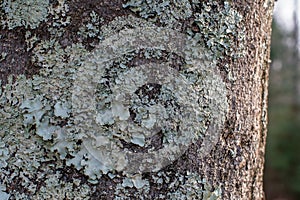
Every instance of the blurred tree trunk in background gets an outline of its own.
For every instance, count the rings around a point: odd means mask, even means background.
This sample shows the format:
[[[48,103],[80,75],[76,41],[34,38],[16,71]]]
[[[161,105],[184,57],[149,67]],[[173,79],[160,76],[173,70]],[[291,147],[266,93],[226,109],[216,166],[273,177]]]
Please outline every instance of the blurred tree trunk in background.
[[[241,200],[264,200],[263,183],[264,160],[267,128],[267,106],[271,27],[274,0],[199,1],[195,0],[131,1],[111,0],[95,1],[91,0],[11,1],[1,1],[0,56],[2,88],[0,95],[0,200],[10,196],[14,199],[168,199]],[[198,95],[193,101],[191,116],[200,109],[196,116],[197,126],[191,127],[196,129],[192,136],[197,135],[193,141],[175,132],[194,119],[185,119],[186,123],[173,126],[169,132],[146,135],[151,138],[145,142],[142,136],[135,138],[132,133],[118,133],[130,130],[125,123],[115,127],[129,111],[126,106],[116,108],[119,112],[112,114],[111,107],[118,99],[113,95],[115,90],[136,88],[122,86],[139,77],[144,78],[137,69],[152,64],[160,66],[167,64],[181,75],[171,80],[185,76],[192,91]],[[183,97],[167,89],[162,93],[161,84],[139,87],[134,94],[143,100],[136,99],[126,119],[136,120],[150,124],[156,117],[140,114],[157,102],[174,109],[174,113],[161,112],[164,117],[174,117],[174,121],[187,117],[176,110],[184,107],[175,100],[182,98],[191,99],[192,92]],[[160,151],[173,142],[179,146],[188,146],[178,158],[171,155],[173,149],[165,150],[165,154],[171,162],[166,166],[154,166],[154,170],[144,173],[142,166],[136,174],[127,172],[143,163],[130,163],[128,155]],[[99,112],[95,123],[89,124],[91,112],[79,117],[73,99],[84,105],[91,100],[74,88],[73,81],[91,93],[98,99],[96,110],[105,107],[105,112]],[[184,34],[187,55],[177,51],[182,46],[174,40]],[[115,101],[101,105],[103,98],[109,102],[109,97]],[[97,88],[93,85],[83,86],[95,80]],[[148,100],[152,100],[147,107],[142,107]],[[96,73],[84,72],[93,68]],[[163,33],[167,35],[154,34],[149,37],[149,33]],[[204,141],[207,137],[217,141]],[[150,117],[149,121],[143,121],[145,116]],[[154,162],[151,156],[146,162]],[[84,130],[86,123],[90,129]],[[132,50],[133,44],[139,47]],[[139,44],[137,38],[144,42]]]
[[[296,113],[295,117],[300,119],[300,118],[296,116],[300,113],[300,65],[299,44],[300,46],[299,39],[299,17],[298,3],[299,5],[298,0],[294,0],[294,13],[293,17],[294,27],[292,37],[293,35],[294,49],[293,63],[294,71],[293,79],[294,95],[294,99],[293,101],[295,112]]]

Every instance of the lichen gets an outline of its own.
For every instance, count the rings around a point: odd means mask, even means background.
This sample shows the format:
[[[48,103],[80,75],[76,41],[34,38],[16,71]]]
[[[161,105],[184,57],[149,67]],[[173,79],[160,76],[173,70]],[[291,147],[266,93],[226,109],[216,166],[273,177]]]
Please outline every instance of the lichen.
[[[71,18],[68,14],[69,10],[69,5],[64,1],[66,0],[57,0],[57,5],[55,6],[49,6],[49,15],[50,15],[52,20],[51,20],[49,25],[48,27],[48,31],[50,34],[52,38],[57,38],[62,37],[65,32],[65,28],[71,23]]]
[[[2,21],[4,27],[8,26],[9,29],[12,29],[16,27],[24,26],[25,28],[29,28],[34,29],[38,27],[41,22],[46,21],[46,19],[48,15],[48,11],[49,1],[47,0],[40,1],[32,0],[25,0],[27,1],[19,0],[12,1],[10,0],[4,0],[1,5],[2,9],[6,15],[8,20]]]
[[[198,174],[196,173],[187,172],[186,176],[179,175],[178,179],[175,180],[172,185],[177,185],[178,189],[171,193],[167,193],[167,199],[178,199],[187,200],[192,199],[213,200],[221,200],[221,194],[222,194],[220,186],[219,186],[215,189],[213,189],[211,185],[203,178]]]
[[[0,182],[0,199],[3,200],[8,200],[10,196],[9,194],[5,192],[6,190],[6,186],[1,184]]]
[[[102,18],[94,11],[93,10],[90,14],[90,21],[84,26],[80,27],[78,32],[76,33],[79,35],[83,37],[84,38],[98,38],[99,40],[103,39],[102,33],[101,30],[101,25],[103,22],[103,18]]]
[[[69,199],[80,199],[85,200],[90,199],[91,191],[92,191],[90,187],[86,184],[81,184],[81,181],[78,179],[73,179],[72,182],[66,182],[61,180],[62,175],[58,173],[54,174],[48,175],[47,174],[45,182],[44,180],[45,185],[41,187],[37,194],[33,195],[33,199],[60,199],[64,198]]]
[[[215,1],[208,1],[208,2],[201,4],[201,12],[194,13],[194,21],[198,27],[201,35],[201,39],[205,41],[205,45],[214,52],[214,59],[220,59],[225,56],[229,56],[233,58],[236,58],[241,56],[245,47],[243,46],[245,38],[245,28],[241,28],[242,15],[233,9],[228,1],[224,1],[223,5]],[[238,49],[233,49],[238,42]],[[191,30],[188,31],[191,32]]]
[[[243,56],[245,47],[243,46],[245,38],[245,28],[240,25],[242,21],[242,15],[232,8],[229,2],[225,1],[222,3],[215,1],[205,1],[205,2],[194,0],[192,4],[187,0],[183,1],[171,0],[156,1],[148,0],[150,1],[129,0],[124,5],[125,8],[129,8],[134,12],[143,18],[147,19],[150,21],[158,22],[169,28],[175,29],[179,29],[178,20],[183,20],[192,19],[199,30],[195,32],[190,26],[185,32],[196,40],[209,48],[213,53],[211,56],[215,59],[221,59],[227,56],[234,58]],[[234,49],[237,45],[239,49]],[[196,12],[192,11],[196,10]]]
[[[134,190],[135,192],[135,196],[139,196],[139,199],[145,199],[148,197],[149,199],[149,195],[150,187],[149,182],[147,179],[143,179],[141,175],[136,175],[129,178],[125,177],[121,183],[116,186],[114,195],[114,200],[119,200],[132,199],[133,195],[128,192],[128,190]]]
[[[98,175],[116,170],[125,172],[129,175],[136,172],[157,171],[180,156],[189,144],[195,141],[200,137],[205,137],[206,126],[205,122],[214,119],[213,123],[220,125],[224,122],[227,105],[225,89],[221,79],[212,71],[214,67],[212,63],[207,62],[201,47],[185,46],[186,37],[172,30],[147,27],[149,28],[138,28],[125,30],[104,40],[87,59],[78,71],[73,90],[72,101],[74,120],[78,132],[82,133],[83,146],[71,163],[80,168],[79,160],[86,158],[80,165],[97,165],[93,172]],[[177,72],[165,64],[147,64],[136,67],[127,66],[136,53],[144,48],[161,51],[174,52],[183,57],[187,62],[182,71]],[[123,147],[122,141],[139,145],[143,147],[148,143],[147,139],[161,130],[164,137],[162,148],[158,150],[150,149],[142,153],[135,153]],[[148,83],[155,83],[163,86],[153,99],[135,92]],[[97,91],[98,87],[100,91],[95,96],[91,91]],[[209,137],[218,133],[218,128]],[[174,129],[177,123],[179,130]],[[152,58],[151,54],[147,53],[147,56]],[[189,74],[194,74],[194,80]],[[186,42],[193,45],[192,41]],[[81,123],[83,118],[86,123]],[[132,112],[135,117],[131,118]],[[211,86],[219,85],[217,88]]]
[[[21,26],[32,29],[51,17],[46,27],[50,35],[48,39],[42,39],[33,31],[27,30],[25,37],[27,50],[32,54],[30,62],[40,71],[32,77],[18,76],[14,82],[10,76],[8,83],[0,88],[0,180],[4,187],[0,188],[0,195],[11,195],[17,199],[47,199],[63,197],[70,199],[88,199],[94,189],[90,184],[97,184],[103,175],[107,174],[109,178],[118,180],[114,189],[115,199],[131,199],[133,190],[143,199],[150,199],[151,181],[158,185],[165,184],[169,186],[166,194],[160,194],[160,199],[194,199],[200,196],[204,199],[221,199],[221,190],[219,186],[213,187],[197,173],[177,174],[175,178],[160,171],[180,157],[192,143],[203,141],[202,146],[197,152],[199,158],[207,155],[218,141],[221,128],[225,120],[228,108],[226,85],[217,70],[218,61],[226,56],[237,57],[239,52],[230,45],[236,40],[242,42],[244,33],[237,33],[236,29],[241,21],[241,17],[226,1],[224,4],[209,2],[167,0],[158,2],[152,1],[129,1],[123,6],[138,14],[141,18],[132,15],[119,17],[104,25],[101,15],[94,11],[90,11],[90,21],[82,24],[76,36],[99,39],[92,52],[88,51],[82,41],[62,47],[61,38],[70,24],[69,5],[63,0],[58,0],[55,6],[50,6],[48,1],[6,1],[1,4],[4,10],[3,23],[10,29]],[[64,180],[61,168],[73,167],[88,177],[89,184],[77,179],[70,181]],[[183,30],[177,27],[180,21],[193,19],[200,31],[198,33],[189,29]],[[182,61],[180,66],[173,66],[174,55]],[[155,135],[161,138],[160,144],[156,144],[151,140]],[[20,182],[25,191],[9,185]],[[151,172],[151,178],[143,176],[144,172]],[[27,14],[30,5],[38,5]],[[8,55],[3,54],[0,59],[4,59]],[[201,3],[201,10],[195,11]],[[139,58],[144,61],[136,62]]]
[[[192,11],[190,2],[187,0],[171,0],[157,1],[149,0],[145,1],[135,0],[129,0],[122,6],[125,8],[130,8],[132,11],[137,13],[142,17],[151,21],[159,21],[160,23],[167,24],[172,24],[174,25],[178,23],[178,20],[186,19],[192,16]]]
[[[53,166],[60,168],[62,166],[62,162],[58,160],[54,165],[44,165],[44,163],[57,160],[56,155],[50,154],[49,150],[44,148],[48,145],[29,127],[24,127],[24,123],[30,123],[35,121],[35,119],[30,117],[26,121],[23,115],[22,104],[25,102],[24,99],[34,99],[34,94],[30,80],[28,80],[23,76],[19,76],[14,84],[10,78],[9,83],[4,86],[4,90],[0,97],[1,107],[0,117],[1,135],[1,149],[5,156],[5,165],[1,167],[0,179],[4,185],[9,186],[15,183],[22,184],[19,186],[13,186],[14,190],[10,190],[10,195],[18,199],[18,195],[25,198],[27,196],[25,193],[19,194],[17,188],[20,187],[26,188],[27,194],[34,194],[38,188],[34,181],[42,181],[43,172],[39,171],[39,167],[43,166],[44,170],[49,172],[53,171]],[[26,109],[38,118],[41,116],[38,114],[39,108],[39,100],[34,101],[29,101],[25,103]],[[3,161],[3,157],[1,157],[1,161]]]
[[[152,180],[155,184],[162,185],[168,188],[169,192],[165,193],[156,194],[158,198],[155,199],[165,199],[170,200],[177,199],[188,200],[192,199],[213,200],[222,200],[222,194],[221,185],[213,187],[208,181],[199,174],[194,172],[187,171],[185,174],[176,173],[171,178],[169,172],[160,172],[151,176]],[[137,196],[142,200],[151,198],[150,191],[150,186],[147,180],[143,180],[140,176],[129,178],[124,178],[122,182],[116,186],[114,196],[114,200],[126,200],[132,199]]]
[[[0,56],[0,62],[4,60],[5,60],[5,59],[7,55],[7,53],[3,52],[2,52]],[[1,36],[0,38],[1,40]]]

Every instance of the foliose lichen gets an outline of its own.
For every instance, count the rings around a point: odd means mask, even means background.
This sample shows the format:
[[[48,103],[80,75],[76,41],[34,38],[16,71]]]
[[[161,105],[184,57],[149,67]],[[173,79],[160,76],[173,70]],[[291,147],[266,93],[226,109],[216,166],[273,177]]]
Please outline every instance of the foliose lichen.
[[[182,176],[182,175],[176,180],[179,182],[173,183],[178,185],[178,189],[171,193],[167,193],[167,199],[180,199],[187,200],[192,199],[213,200],[221,200],[221,198],[222,192],[220,186],[218,188],[214,189],[212,187],[206,180],[207,179],[202,179],[200,175],[196,173],[187,172],[187,176]]]
[[[178,20],[183,20],[188,18],[192,16],[192,7],[189,1],[187,0],[169,0],[159,1],[149,0],[145,1],[135,0],[128,0],[123,6],[124,8],[128,8],[137,13],[142,17],[151,21],[158,21],[163,24],[167,25],[176,24],[178,23]]]
[[[42,186],[37,194],[32,197],[35,199],[62,199],[62,197],[66,198],[67,199],[90,199],[89,197],[91,194],[91,188],[86,184],[82,184],[80,180],[76,179],[71,182],[66,182],[61,180],[62,175],[58,173],[55,174],[47,175],[44,186]]]
[[[233,58],[240,57],[245,47],[243,46],[245,38],[245,28],[241,28],[242,15],[232,8],[228,1],[224,1],[223,5],[215,1],[208,1],[208,2],[201,4],[201,12],[194,13],[194,21],[198,27],[201,35],[201,39],[205,41],[206,46],[214,52],[214,58],[219,59],[223,58],[225,56],[229,56]],[[238,49],[233,49],[233,45],[234,47],[238,46]]]
[[[3,10],[6,15],[7,19],[8,20],[2,21],[2,26],[5,27],[7,26],[10,30],[16,27],[24,26],[24,27],[33,29],[37,28],[42,21],[46,21],[47,15],[48,17],[48,12],[49,0],[40,1],[32,0],[25,0],[27,1],[19,0],[3,0],[1,4],[2,12]]]
[[[9,194],[5,192],[6,190],[6,186],[2,184],[1,183],[0,181],[0,199],[3,200],[8,200],[10,196]]]
[[[151,177],[153,182],[159,185],[164,185],[169,188],[169,192],[165,194],[162,193],[158,194],[156,199],[166,199],[170,200],[177,199],[188,200],[192,199],[213,200],[222,200],[222,194],[221,185],[213,187],[211,185],[206,179],[201,177],[198,173],[187,171],[186,174],[177,173],[172,176],[172,180],[170,177],[170,174],[163,172],[159,172]],[[118,184],[115,189],[115,193],[114,200],[128,200],[138,196],[140,200],[145,200],[151,198],[150,191],[150,186],[146,179],[145,181],[138,176],[133,178],[125,178],[122,183]],[[134,191],[134,197],[133,193]]]
[[[49,15],[53,16],[52,17],[51,27],[50,25],[48,31],[53,34],[54,33],[56,33],[62,31],[62,28],[68,26],[66,25],[70,24],[71,17],[67,14],[69,11],[69,6],[66,2],[65,0],[58,0],[56,6],[49,6]]]
[[[104,20],[95,12],[93,10],[90,14],[90,20],[89,22],[85,24],[85,26],[80,27],[78,32],[76,33],[79,35],[83,37],[84,38],[98,38],[99,40],[103,39],[101,28],[101,24],[102,24]]]
[[[79,152],[67,163],[75,165],[79,169],[85,166],[85,172],[94,179],[99,177],[102,173],[106,174],[110,171],[123,171],[129,176],[133,173],[149,171],[156,171],[160,169],[183,153],[186,146],[204,135],[207,128],[204,122],[218,119],[214,123],[221,125],[227,111],[226,94],[221,80],[212,69],[214,68],[213,63],[206,62],[200,46],[195,47],[189,46],[185,49],[187,44],[184,43],[185,37],[172,31],[149,27],[145,29],[138,28],[125,30],[104,40],[87,59],[78,71],[74,84],[72,99],[74,122],[78,132],[82,133],[76,137],[84,142]],[[187,63],[183,67],[182,71],[176,72],[164,64],[155,65],[147,64],[133,67],[128,64],[138,52],[146,47],[145,55],[151,57],[150,51],[161,51],[174,52],[185,58]],[[143,147],[151,142],[146,139],[161,131],[164,138],[161,149],[148,149],[144,152],[138,153],[124,148],[124,142],[128,144],[132,143]],[[154,90],[146,83],[155,83],[163,86],[151,97],[142,94],[140,90]],[[91,91],[98,91],[95,98]],[[210,84],[216,81],[218,84]],[[80,123],[84,119],[85,123]],[[210,88],[215,85],[219,86]],[[147,88],[143,88],[146,84]]]
[[[32,53],[31,61],[40,71],[30,78],[20,75],[13,81],[11,76],[7,84],[0,87],[0,181],[0,196],[7,198],[11,196],[17,199],[28,199],[32,197],[39,199],[57,198],[63,196],[70,199],[88,199],[95,188],[89,185],[98,183],[104,173],[112,179],[122,180],[114,190],[115,199],[130,199],[132,190],[145,199],[150,197],[150,179],[143,177],[143,171],[151,172],[156,184],[169,184],[168,194],[160,194],[160,199],[192,199],[200,196],[204,199],[221,199],[221,187],[213,187],[196,172],[180,173],[173,179],[159,170],[176,160],[191,143],[206,137],[216,141],[218,137],[218,130],[225,120],[228,107],[225,86],[222,79],[217,73],[216,65],[223,56],[238,57],[238,50],[231,48],[232,41],[243,41],[243,34],[236,31],[242,18],[226,1],[222,4],[211,1],[183,1],[169,0],[157,2],[153,1],[128,1],[123,5],[145,19],[138,18],[133,15],[118,17],[107,24],[103,24],[103,18],[95,11],[90,12],[90,21],[82,26],[76,34],[85,38],[99,38],[99,44],[92,44],[96,48],[90,53],[81,41],[63,47],[58,38],[62,37],[71,21],[68,4],[63,0],[58,0],[55,6],[49,6],[49,1],[12,1],[4,0],[1,5],[5,14],[1,14],[2,26],[11,29],[22,26],[28,29],[34,29],[51,16],[48,26],[49,38],[41,40],[37,34],[27,30],[25,35],[27,50]],[[70,181],[64,179],[62,169],[66,167],[74,167],[89,178],[89,184],[83,183],[78,178]],[[178,27],[180,20],[193,20],[199,29],[198,33],[188,28],[183,31]],[[179,67],[172,65],[174,55],[184,60]],[[209,149],[199,149],[199,158],[206,152],[210,151],[214,144],[205,144]],[[151,139],[156,134],[162,138],[160,144],[156,146]],[[20,190],[16,184],[10,191],[6,188],[16,182],[22,182],[21,186],[27,190]],[[209,122],[214,129],[207,133]],[[36,181],[44,184],[37,187]],[[6,59],[4,53],[0,59]],[[141,58],[144,62],[135,62]]]
[[[1,141],[0,144],[0,168],[6,167],[7,166],[7,162],[6,161],[9,157],[9,155],[8,157],[9,153],[8,149],[5,144],[5,143]]]
[[[229,2],[225,1],[222,3],[215,1],[205,1],[205,2],[194,0],[192,4],[188,1],[167,0],[161,1],[146,1],[130,0],[125,3],[124,7],[129,8],[143,18],[164,24],[164,26],[169,27],[174,29],[178,29],[178,25],[175,23],[179,20],[187,19],[192,20],[192,22],[196,24],[198,31],[195,32],[192,28],[185,29],[187,34],[188,34],[196,40],[209,48],[213,53],[211,56],[215,59],[221,59],[228,55],[234,59],[243,55],[245,35],[245,29],[240,25],[242,21],[242,15],[232,8]],[[238,49],[233,49],[233,47],[238,46]]]

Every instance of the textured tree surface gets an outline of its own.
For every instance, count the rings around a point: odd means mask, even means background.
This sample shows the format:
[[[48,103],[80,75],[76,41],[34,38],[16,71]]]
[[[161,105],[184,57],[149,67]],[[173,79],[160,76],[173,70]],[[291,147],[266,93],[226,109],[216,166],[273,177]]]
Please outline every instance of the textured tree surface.
[[[273,4],[272,0],[234,1],[167,0],[157,1],[122,0],[81,1],[77,0],[15,1],[3,0],[0,4],[0,86],[0,199],[212,199],[264,199],[263,183],[264,150],[266,139],[267,109],[267,95],[270,39]]]

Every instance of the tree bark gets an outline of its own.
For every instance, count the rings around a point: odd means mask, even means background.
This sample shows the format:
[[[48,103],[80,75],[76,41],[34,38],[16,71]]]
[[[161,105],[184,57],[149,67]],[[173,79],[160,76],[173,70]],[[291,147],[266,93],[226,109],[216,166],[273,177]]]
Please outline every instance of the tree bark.
[[[5,1],[1,2],[0,57],[1,84],[0,101],[0,199],[246,199],[264,199],[263,184],[263,172],[267,125],[267,100],[271,26],[273,6],[273,0],[233,1],[181,1],[169,0],[156,2],[132,0],[98,1],[61,0],[55,1]]]

